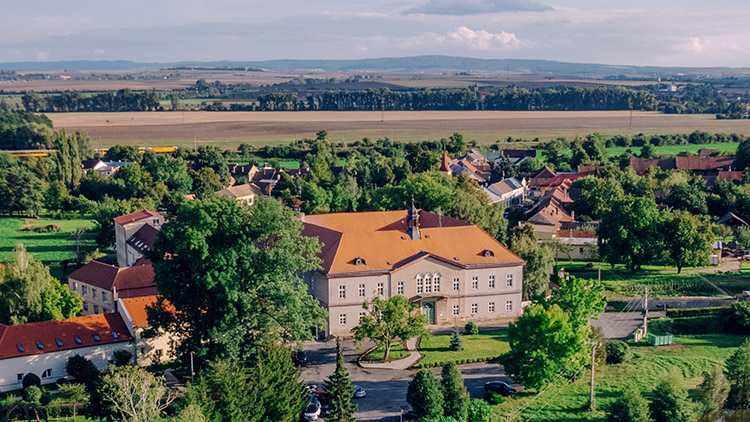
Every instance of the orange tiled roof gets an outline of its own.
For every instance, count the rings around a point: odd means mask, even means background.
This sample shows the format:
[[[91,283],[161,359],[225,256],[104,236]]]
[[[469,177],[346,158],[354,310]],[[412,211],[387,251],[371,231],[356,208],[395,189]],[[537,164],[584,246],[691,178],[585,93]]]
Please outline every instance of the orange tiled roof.
[[[121,225],[137,221],[148,218],[156,217],[160,217],[162,215],[154,211],[146,210],[142,210],[127,215],[116,217],[112,220]]]
[[[305,227],[303,234],[307,236],[317,236],[324,245],[320,254],[325,274],[360,272],[386,272],[397,268],[424,254],[441,258],[458,266],[478,266],[523,265],[523,260],[478,227],[457,219],[441,216],[424,211],[420,211],[420,224],[421,240],[412,240],[406,233],[406,210],[394,211],[309,215],[302,217]],[[365,265],[355,265],[355,258],[362,258]],[[485,256],[484,250],[492,251],[495,256]]]
[[[153,305],[157,302],[159,295],[151,295],[134,298],[121,299],[124,306],[127,312],[134,324],[134,326],[140,328],[149,326],[147,314],[147,308]],[[166,306],[171,307],[171,304],[165,303]]]
[[[560,229],[562,230],[558,230],[557,237],[560,238],[598,238],[596,231],[586,230],[564,230]]]
[[[61,320],[29,323],[13,326],[0,325],[0,359],[34,355],[72,349],[129,341],[133,340],[120,314],[116,313],[110,313],[78,317]],[[37,346],[37,342],[41,343],[43,350]],[[99,341],[95,341],[94,334],[99,337]],[[17,345],[21,345],[23,352],[19,350]],[[112,332],[116,333],[117,338],[113,337]],[[57,340],[61,342],[62,346],[57,344]],[[80,340],[80,344],[76,341],[76,337]]]

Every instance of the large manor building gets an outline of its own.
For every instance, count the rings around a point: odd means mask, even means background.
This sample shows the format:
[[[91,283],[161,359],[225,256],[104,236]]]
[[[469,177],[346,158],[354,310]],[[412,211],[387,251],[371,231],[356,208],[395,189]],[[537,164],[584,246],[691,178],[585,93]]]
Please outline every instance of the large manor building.
[[[328,325],[322,335],[348,335],[364,313],[363,304],[377,295],[384,299],[400,294],[419,306],[431,326],[455,326],[469,321],[512,320],[521,314],[523,260],[477,226],[456,219],[418,210],[413,205],[408,211],[341,213],[303,216],[304,235],[318,237],[323,245],[321,253],[322,270],[303,274],[309,290],[329,312]]]

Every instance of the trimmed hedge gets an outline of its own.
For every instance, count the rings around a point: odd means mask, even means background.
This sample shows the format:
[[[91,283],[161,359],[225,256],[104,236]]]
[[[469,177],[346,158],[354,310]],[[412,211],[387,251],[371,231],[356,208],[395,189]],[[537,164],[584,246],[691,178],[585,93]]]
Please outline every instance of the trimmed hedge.
[[[501,356],[491,357],[487,357],[467,359],[462,359],[441,361],[430,363],[426,363],[424,364],[419,362],[412,366],[412,368],[424,369],[429,368],[437,367],[441,367],[449,363],[454,363],[458,365],[474,363],[491,361],[499,359],[502,355]]]
[[[725,307],[711,307],[709,308],[700,308],[678,309],[668,309],[665,315],[669,318],[680,318],[700,316],[715,315],[720,315],[726,312],[729,309]]]

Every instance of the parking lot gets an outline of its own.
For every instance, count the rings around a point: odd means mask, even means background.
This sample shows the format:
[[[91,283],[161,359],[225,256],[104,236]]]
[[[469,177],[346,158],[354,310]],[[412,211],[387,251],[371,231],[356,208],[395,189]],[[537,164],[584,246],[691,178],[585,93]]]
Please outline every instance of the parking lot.
[[[366,389],[367,397],[354,400],[358,407],[357,421],[372,421],[389,422],[398,421],[402,409],[409,410],[405,400],[408,384],[417,370],[364,369],[357,365],[356,361],[362,350],[366,350],[371,344],[363,342],[361,350],[356,349],[353,341],[344,341],[343,345],[345,362],[353,383]],[[302,376],[305,382],[322,388],[322,384],[335,369],[336,349],[334,340],[326,342],[309,342],[304,346],[308,353],[308,362],[302,369]],[[482,398],[484,383],[493,380],[512,382],[504,373],[502,366],[496,363],[478,363],[459,366],[472,398]],[[441,368],[432,368],[434,374],[439,375]]]

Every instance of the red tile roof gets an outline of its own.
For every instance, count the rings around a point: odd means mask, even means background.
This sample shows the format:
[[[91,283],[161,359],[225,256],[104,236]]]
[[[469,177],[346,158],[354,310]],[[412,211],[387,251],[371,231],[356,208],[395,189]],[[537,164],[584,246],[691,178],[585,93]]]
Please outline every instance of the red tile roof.
[[[142,210],[127,215],[116,217],[113,220],[118,224],[122,225],[133,222],[142,220],[147,218],[158,217],[162,215],[154,211],[146,210]]]
[[[52,321],[37,322],[11,326],[0,325],[0,359],[43,354],[63,350],[67,350],[100,345],[131,341],[133,340],[120,314],[116,313],[109,313]],[[63,346],[58,346],[55,340],[60,340]],[[24,351],[19,351],[17,345],[21,345]],[[99,341],[94,340],[94,334],[98,335]],[[41,343],[43,350],[37,346],[37,342]],[[80,345],[76,341],[76,336],[81,340]],[[112,332],[116,332],[117,338],[113,337]]]
[[[734,164],[734,157],[724,156],[685,156],[683,157],[679,156],[675,158],[675,165],[677,169],[688,170],[694,170],[703,171],[707,170],[728,169]]]
[[[579,178],[587,176],[592,173],[575,173],[573,174],[559,174],[541,184],[542,187],[556,187],[562,185],[566,181],[574,181]]]
[[[560,238],[598,238],[596,231],[586,230],[564,230],[560,229],[562,230],[558,230],[557,237]]]
[[[307,236],[317,236],[324,245],[319,255],[323,262],[324,272],[328,274],[366,272],[386,272],[394,269],[421,253],[441,258],[459,266],[484,265],[488,266],[509,265],[521,265],[524,261],[514,254],[477,226],[453,218],[441,216],[424,211],[419,212],[421,239],[413,240],[406,233],[406,210],[396,211],[323,214],[303,216],[305,226],[303,234]],[[355,258],[362,258],[365,265],[355,265]],[[484,250],[492,251],[495,256],[485,256]]]
[[[742,181],[743,176],[743,172],[741,171],[719,171],[717,177],[718,180],[733,181]]]
[[[442,172],[447,172],[451,171],[451,160],[448,156],[447,152],[444,150],[442,155],[440,168],[438,169]]]
[[[159,234],[159,230],[150,224],[144,224],[141,228],[132,235],[126,242],[130,246],[141,252],[147,251],[152,249],[154,244],[157,239]]]
[[[120,296],[124,295],[127,290],[133,290],[140,291],[146,288],[154,287],[154,270],[149,260],[138,260],[139,265],[135,265],[131,267],[123,268],[110,265],[97,261],[92,261],[67,276],[71,279],[110,291],[116,288]]]

